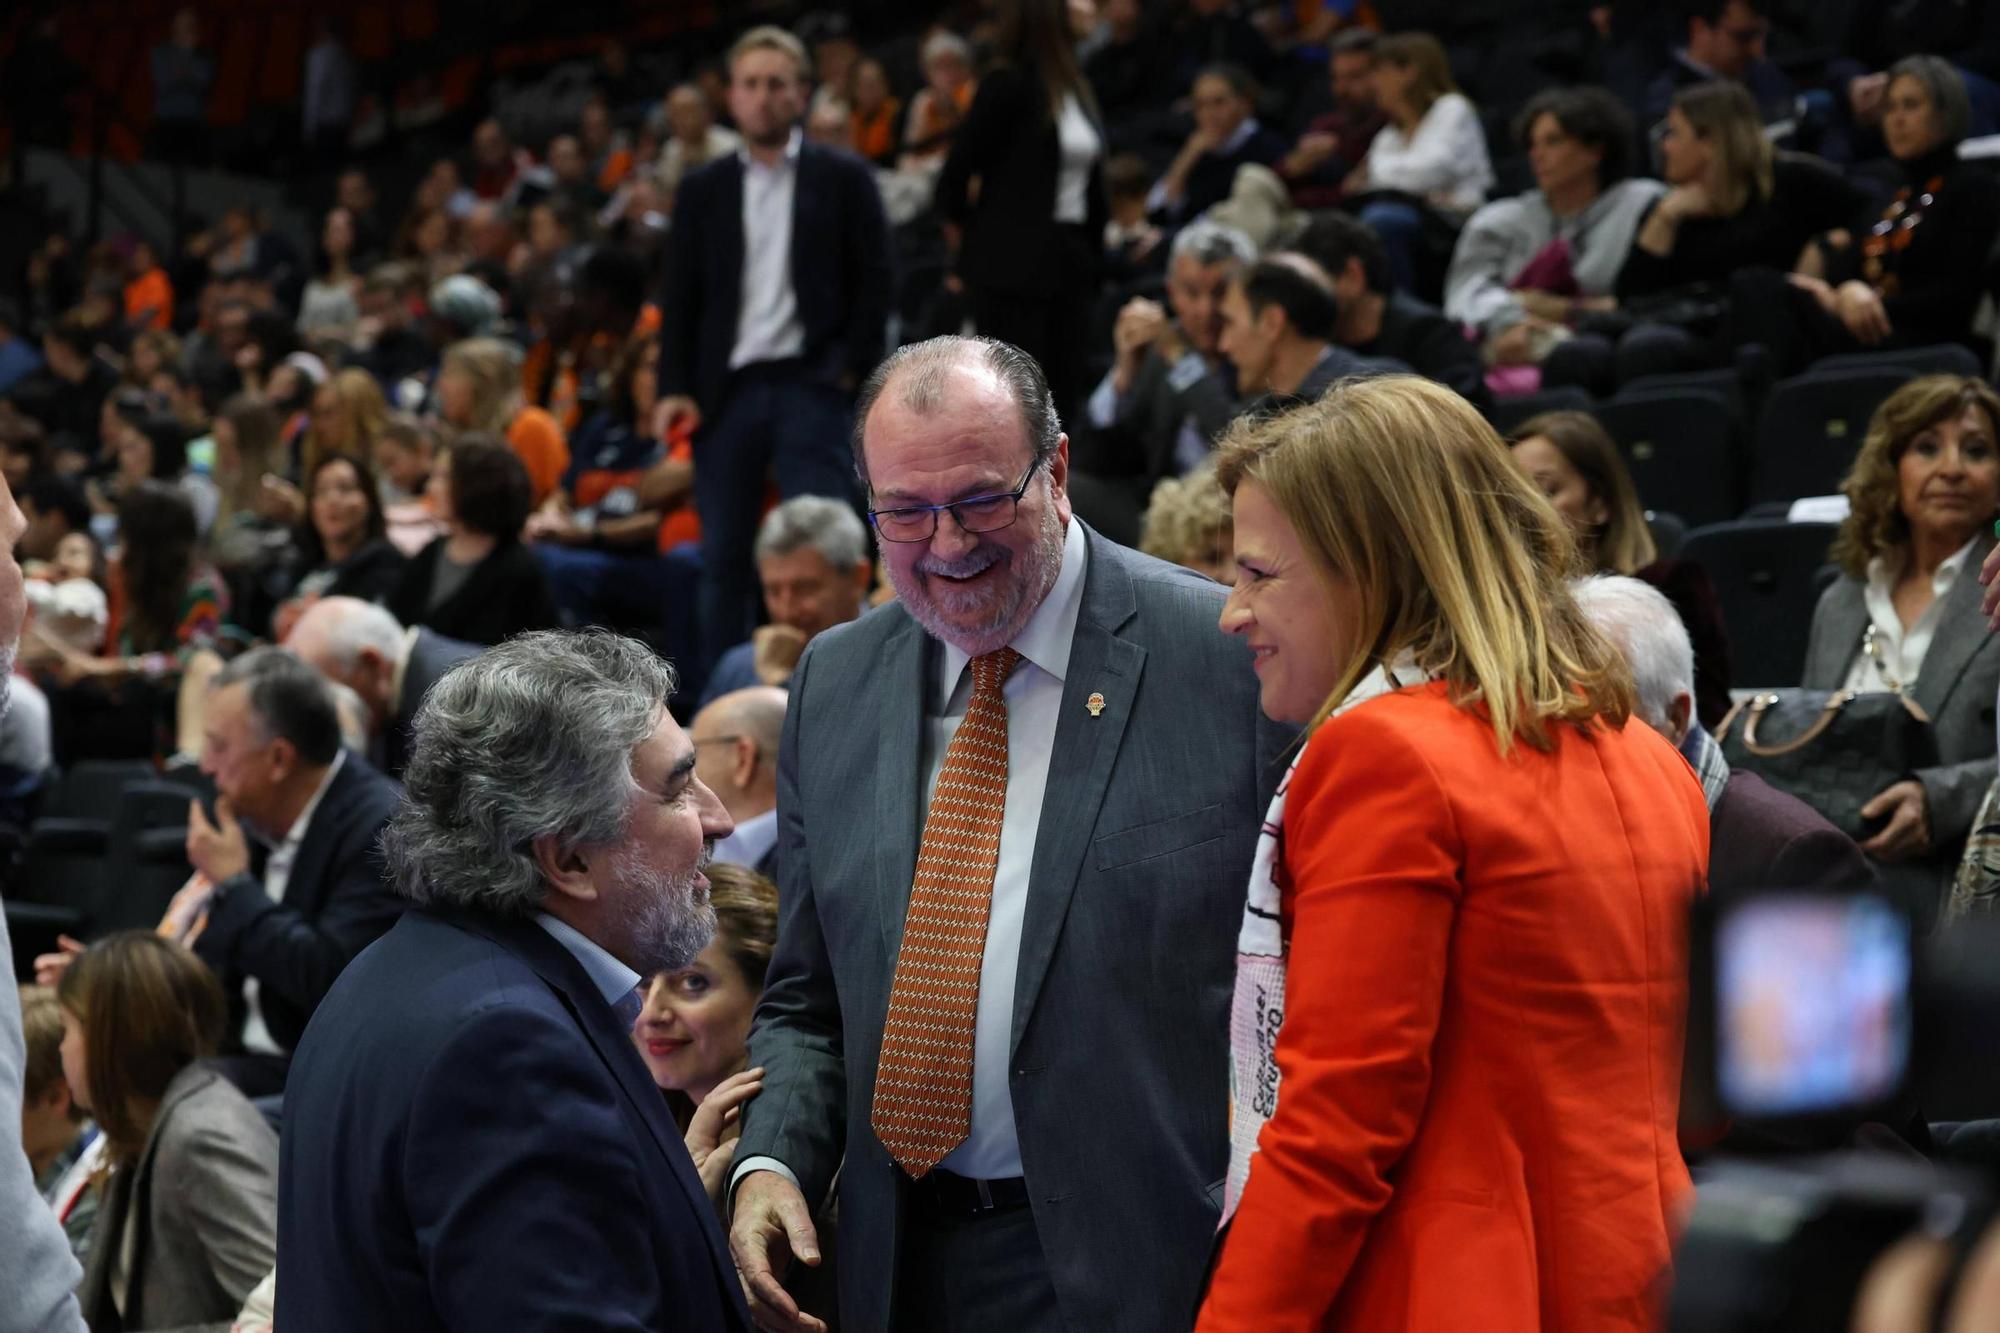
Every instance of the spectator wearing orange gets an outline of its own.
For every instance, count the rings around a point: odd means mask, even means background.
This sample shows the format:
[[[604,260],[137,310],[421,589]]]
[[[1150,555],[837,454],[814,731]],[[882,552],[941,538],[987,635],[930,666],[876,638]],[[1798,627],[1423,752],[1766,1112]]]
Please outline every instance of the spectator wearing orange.
[[[926,169],[941,166],[951,146],[952,135],[971,105],[977,89],[969,44],[956,33],[941,29],[926,39],[920,52],[925,84],[912,99],[901,160],[904,169]]]
[[[123,291],[124,319],[130,330],[170,330],[174,312],[174,288],[151,243],[142,238],[134,241],[127,263],[128,280]]]
[[[852,139],[855,151],[876,165],[885,167],[893,165],[899,144],[898,128],[903,106],[892,94],[887,75],[879,61],[870,58],[859,61],[852,71],[848,101],[851,108]]]
[[[563,428],[548,411],[524,404],[520,383],[520,352],[500,339],[481,337],[454,343],[445,350],[436,388],[437,405],[448,434],[473,432],[500,437],[514,450],[525,466],[530,484],[531,506],[539,506],[554,492],[571,460]]]

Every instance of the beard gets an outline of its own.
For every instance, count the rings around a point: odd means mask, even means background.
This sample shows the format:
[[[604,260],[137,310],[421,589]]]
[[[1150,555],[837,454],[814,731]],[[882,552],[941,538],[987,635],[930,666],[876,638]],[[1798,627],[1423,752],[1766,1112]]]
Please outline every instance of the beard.
[[[622,906],[621,921],[630,956],[628,963],[645,978],[690,966],[712,940],[718,923],[702,874],[711,857],[712,847],[706,846],[696,865],[679,875],[664,871],[646,861],[642,850],[634,848],[618,855],[611,864]]]
[[[1016,564],[1016,554],[998,543],[984,540],[968,554],[951,561],[926,554],[909,572],[887,563],[891,583],[898,598],[928,633],[976,657],[1005,646],[1025,627],[1060,572],[1065,529],[1052,504],[1042,510],[1041,527],[1014,567],[1002,570],[993,585],[975,590],[959,590],[947,580],[975,575],[997,564]]]
[[[0,721],[4,721],[11,710],[12,698],[11,684],[17,653],[17,644],[9,644],[0,649]]]

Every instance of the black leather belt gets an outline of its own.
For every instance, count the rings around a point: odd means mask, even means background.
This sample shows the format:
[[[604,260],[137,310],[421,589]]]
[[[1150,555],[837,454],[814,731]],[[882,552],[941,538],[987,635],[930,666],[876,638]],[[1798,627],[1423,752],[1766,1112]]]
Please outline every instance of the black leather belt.
[[[1019,1208],[1030,1203],[1024,1178],[1016,1177],[990,1180],[972,1179],[934,1168],[925,1177],[911,1181],[911,1200],[918,1206],[939,1215],[971,1217]]]

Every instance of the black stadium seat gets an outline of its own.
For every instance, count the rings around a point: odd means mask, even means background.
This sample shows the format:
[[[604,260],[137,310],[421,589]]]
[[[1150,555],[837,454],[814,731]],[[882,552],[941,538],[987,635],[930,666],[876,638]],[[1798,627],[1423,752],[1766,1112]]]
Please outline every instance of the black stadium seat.
[[[1827,372],[1816,371],[1781,382],[1774,388],[1762,414],[1753,453],[1752,502],[1785,501],[1837,492],[1864,438],[1871,417],[1883,401],[1915,375],[1907,367],[1886,367]]]
[[[1732,418],[1724,399],[1718,394],[1692,390],[1627,392],[1595,408],[1595,415],[1622,452],[1645,507],[1673,512],[1695,526],[1729,520],[1741,510],[1739,486],[1740,467]]]
[[[1918,374],[1950,374],[1983,378],[1983,369],[1977,356],[1970,349],[1958,344],[1940,344],[1925,347],[1839,354],[1822,358],[1810,366],[1810,374],[1879,369],[1905,369]]]
[[[1580,387],[1563,386],[1525,395],[1496,399],[1488,414],[1488,419],[1502,436],[1509,436],[1519,424],[1540,413],[1560,410],[1591,411],[1595,404],[1589,393]]]
[[[1806,643],[1830,546],[1839,527],[1829,523],[1793,523],[1780,520],[1741,520],[1698,529],[1688,534],[1679,557],[1702,566],[1715,586],[1730,644],[1733,686],[1751,689],[1797,686],[1803,670]]]

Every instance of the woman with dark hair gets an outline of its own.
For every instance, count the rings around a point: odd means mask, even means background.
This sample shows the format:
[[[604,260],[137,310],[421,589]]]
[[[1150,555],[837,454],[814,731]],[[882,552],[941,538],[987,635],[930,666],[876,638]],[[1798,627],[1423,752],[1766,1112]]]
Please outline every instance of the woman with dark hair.
[[[1708,574],[1698,565],[1659,557],[1637,490],[1613,441],[1594,418],[1580,411],[1542,413],[1520,424],[1509,441],[1515,463],[1546,496],[1575,537],[1582,572],[1628,575],[1651,584],[1670,600],[1688,630],[1696,655],[1695,693],[1698,717],[1706,727],[1718,727],[1730,709],[1730,653],[1718,598]]]
[[[1090,318],[1109,207],[1103,181],[1104,137],[1092,92],[1078,65],[1068,0],[1000,0],[994,66],[983,76],[937,181],[937,211],[960,233],[957,260],[973,322],[980,333],[1020,346],[1046,368],[1059,411],[1067,420],[1082,407],[1081,368],[1090,362]]]
[[[490,435],[460,434],[431,475],[430,496],[436,516],[447,524],[447,534],[435,540],[409,562],[385,605],[406,626],[422,625],[448,637],[483,645],[496,644],[518,632],[555,627],[559,623],[545,574],[520,537],[531,510],[527,471],[516,453]]]
[[[293,599],[344,596],[379,603],[391,594],[400,581],[406,560],[387,538],[385,519],[372,471],[358,456],[341,452],[326,453],[306,479],[307,519],[299,528],[295,539],[303,572],[292,592]]]
[[[1867,207],[1852,217],[1847,228],[1812,245],[1793,273],[1757,268],[1739,272],[1731,286],[1729,337],[1733,345],[1761,344],[1770,349],[1778,375],[1792,374],[1825,354],[1966,341],[1985,285],[1981,276],[2000,221],[2000,184],[1980,164],[1960,162],[1957,150],[1966,133],[1970,110],[1962,78],[1951,64],[1935,56],[1911,56],[1891,67],[1882,120],[1883,135],[1903,182],[1885,208]]]
[[[210,969],[181,946],[142,929],[115,934],[84,951],[65,969],[57,990],[63,1024],[62,1063],[74,1100],[89,1109],[104,1133],[112,1170],[103,1195],[78,1296],[84,1318],[92,1329],[146,1330],[227,1324],[275,1262],[278,1151],[276,1136],[261,1114],[226,1080],[200,1062],[216,1053],[227,1019],[226,997]]]
[[[354,215],[345,208],[335,207],[326,214],[317,249],[314,275],[305,285],[296,325],[299,335],[310,343],[325,340],[343,343],[350,341],[360,317],[358,302],[361,278],[353,264],[358,241]]]
[[[1474,215],[1456,244],[1446,281],[1446,314],[1479,333],[1489,365],[1504,367],[1542,366],[1543,383],[1591,383],[1607,371],[1612,349],[1601,339],[1592,339],[1566,356],[1560,354],[1586,317],[1616,308],[1615,285],[1641,217],[1666,188],[1657,181],[1628,178],[1635,139],[1629,115],[1615,97],[1599,87],[1549,89],[1530,100],[1515,122],[1515,134],[1530,157],[1537,188],[1487,205]]]

